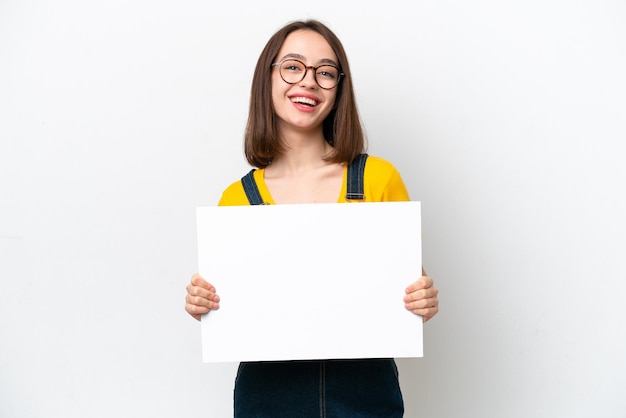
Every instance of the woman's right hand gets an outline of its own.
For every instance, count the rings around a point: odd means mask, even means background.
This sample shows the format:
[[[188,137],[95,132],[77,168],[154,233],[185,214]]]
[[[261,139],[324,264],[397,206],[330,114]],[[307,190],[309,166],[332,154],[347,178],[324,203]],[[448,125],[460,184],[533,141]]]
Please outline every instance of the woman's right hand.
[[[186,288],[187,292],[186,298],[185,309],[189,314],[197,320],[200,320],[201,315],[209,312],[209,311],[219,309],[219,303],[220,299],[216,292],[215,287],[203,279],[200,275],[196,273],[192,276],[190,284],[188,284]]]

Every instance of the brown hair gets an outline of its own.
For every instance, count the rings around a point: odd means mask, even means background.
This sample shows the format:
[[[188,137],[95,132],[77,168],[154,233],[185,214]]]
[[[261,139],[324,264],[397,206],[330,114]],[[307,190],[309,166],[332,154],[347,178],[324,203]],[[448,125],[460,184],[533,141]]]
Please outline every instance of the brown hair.
[[[269,39],[258,60],[252,81],[249,114],[245,134],[244,150],[247,161],[253,166],[260,168],[268,166],[275,157],[285,152],[285,147],[278,134],[276,117],[272,103],[271,84],[272,65],[287,36],[296,30],[311,30],[323,36],[329,44],[337,57],[339,66],[344,75],[338,85],[334,108],[323,122],[323,130],[326,141],[333,146],[334,151],[327,159],[332,162],[341,163],[348,163],[365,150],[365,136],[357,108],[347,56],[339,39],[327,26],[317,20],[293,21],[281,28]]]

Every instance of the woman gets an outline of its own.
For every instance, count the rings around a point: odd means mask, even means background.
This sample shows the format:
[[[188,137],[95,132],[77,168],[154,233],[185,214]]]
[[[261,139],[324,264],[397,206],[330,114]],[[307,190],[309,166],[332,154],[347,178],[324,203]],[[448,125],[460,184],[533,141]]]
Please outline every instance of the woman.
[[[366,201],[408,201],[409,197],[401,177],[392,164],[378,157],[364,155],[365,143],[364,134],[358,114],[347,57],[340,41],[330,29],[317,20],[291,22],[275,33],[268,42],[258,60],[252,84],[250,109],[245,138],[245,154],[249,163],[256,168],[241,181],[234,182],[223,193],[219,205],[322,203],[346,202],[355,199]],[[235,418],[255,417],[403,417],[403,403],[398,382],[397,370],[393,359],[356,359],[350,360],[299,361],[242,363],[237,374],[234,399]],[[431,278],[424,274],[405,289],[404,302],[406,309],[427,321],[438,312],[438,293]],[[219,308],[220,299],[214,286],[196,273],[187,287],[185,310],[195,318]],[[353,166],[361,161],[362,190],[348,190],[348,168]]]

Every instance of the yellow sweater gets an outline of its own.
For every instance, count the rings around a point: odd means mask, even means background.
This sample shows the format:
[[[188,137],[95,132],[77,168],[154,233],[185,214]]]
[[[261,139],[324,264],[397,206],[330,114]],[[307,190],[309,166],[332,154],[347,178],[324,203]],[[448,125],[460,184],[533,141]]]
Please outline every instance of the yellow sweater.
[[[410,201],[409,196],[404,183],[397,169],[389,162],[379,157],[369,156],[366,162],[364,176],[364,193],[366,202],[405,201]],[[249,204],[241,180],[231,184],[223,193],[219,203],[220,206],[244,206]],[[264,169],[259,169],[254,172],[254,178],[264,202],[275,204],[275,203],[264,181]],[[343,203],[349,202],[345,198],[347,186],[347,165],[344,169],[342,188],[337,203]]]

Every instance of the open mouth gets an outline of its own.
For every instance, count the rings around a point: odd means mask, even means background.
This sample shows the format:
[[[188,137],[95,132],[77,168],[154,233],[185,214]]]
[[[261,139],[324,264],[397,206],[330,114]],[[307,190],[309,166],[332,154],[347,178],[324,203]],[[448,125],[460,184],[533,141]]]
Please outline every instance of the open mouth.
[[[291,103],[296,103],[304,105],[313,107],[317,105],[318,103],[317,101],[311,98],[298,96],[296,97],[292,97],[289,99],[293,102]]]

